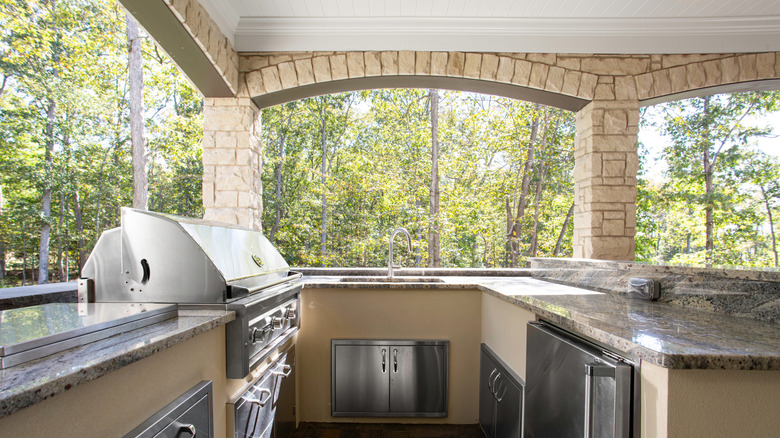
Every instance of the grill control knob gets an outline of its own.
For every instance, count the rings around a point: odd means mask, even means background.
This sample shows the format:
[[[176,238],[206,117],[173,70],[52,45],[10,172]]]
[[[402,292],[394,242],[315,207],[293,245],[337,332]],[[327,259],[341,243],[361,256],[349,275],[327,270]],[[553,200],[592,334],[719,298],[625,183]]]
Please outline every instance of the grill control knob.
[[[250,339],[253,345],[254,343],[265,341],[268,331],[268,327],[260,328],[255,327],[251,329]]]
[[[286,308],[285,312],[284,317],[289,320],[292,320],[296,318],[296,310],[294,307],[290,306],[291,307]]]
[[[282,328],[284,323],[284,322],[283,318],[275,316],[274,316],[271,321],[272,329],[274,330],[278,330]]]

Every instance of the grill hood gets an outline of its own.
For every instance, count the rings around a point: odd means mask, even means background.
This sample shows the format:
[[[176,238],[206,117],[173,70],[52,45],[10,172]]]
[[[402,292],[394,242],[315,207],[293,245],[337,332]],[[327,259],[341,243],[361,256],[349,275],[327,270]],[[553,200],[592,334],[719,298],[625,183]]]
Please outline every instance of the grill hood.
[[[290,279],[288,264],[263,234],[256,230],[232,225],[127,208],[121,208],[121,226],[104,232],[101,236],[83,269],[80,285],[80,300],[84,300],[81,290],[88,289],[89,301],[104,302],[211,303],[226,303]]]

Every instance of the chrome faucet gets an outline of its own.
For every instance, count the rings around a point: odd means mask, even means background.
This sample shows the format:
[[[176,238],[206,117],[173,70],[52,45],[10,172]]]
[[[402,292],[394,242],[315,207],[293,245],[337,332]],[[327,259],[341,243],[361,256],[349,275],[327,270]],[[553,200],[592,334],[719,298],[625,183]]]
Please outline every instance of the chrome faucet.
[[[404,227],[400,227],[393,230],[390,235],[389,246],[388,269],[388,278],[393,278],[393,269],[400,266],[395,266],[393,262],[393,244],[395,236],[399,233],[403,233],[406,237],[408,243],[408,247],[410,252],[412,251],[412,240],[410,234]]]

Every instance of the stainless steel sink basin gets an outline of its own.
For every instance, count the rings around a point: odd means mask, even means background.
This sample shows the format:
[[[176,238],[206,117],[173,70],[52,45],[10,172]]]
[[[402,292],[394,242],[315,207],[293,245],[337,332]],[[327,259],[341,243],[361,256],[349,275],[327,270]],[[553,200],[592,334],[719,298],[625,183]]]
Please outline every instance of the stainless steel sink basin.
[[[353,276],[349,276],[340,278],[340,282],[363,282],[367,283],[371,282],[378,283],[440,283],[444,281],[440,278],[432,277],[414,277],[396,276],[392,278],[381,276],[369,276],[365,277]]]

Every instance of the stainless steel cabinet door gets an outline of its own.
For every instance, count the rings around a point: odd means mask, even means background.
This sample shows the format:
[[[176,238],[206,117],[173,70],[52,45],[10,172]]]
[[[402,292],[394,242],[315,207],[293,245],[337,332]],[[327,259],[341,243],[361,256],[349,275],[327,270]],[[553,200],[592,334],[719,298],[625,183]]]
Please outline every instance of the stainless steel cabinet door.
[[[294,429],[296,424],[295,405],[295,351],[294,347],[280,359],[273,372],[277,381],[274,405],[276,406],[276,412],[273,427],[273,432],[272,436],[275,438],[288,438]]]
[[[522,418],[523,386],[522,379],[485,344],[482,344],[480,358],[479,423],[487,438],[520,438],[522,433]]]
[[[389,394],[390,346],[356,345],[336,345],[333,352],[334,356],[334,413],[370,414],[375,413],[385,413],[389,411]]]
[[[447,351],[443,345],[421,346],[395,346],[390,346],[390,411],[394,413],[437,413],[446,411],[447,377],[445,364]]]

